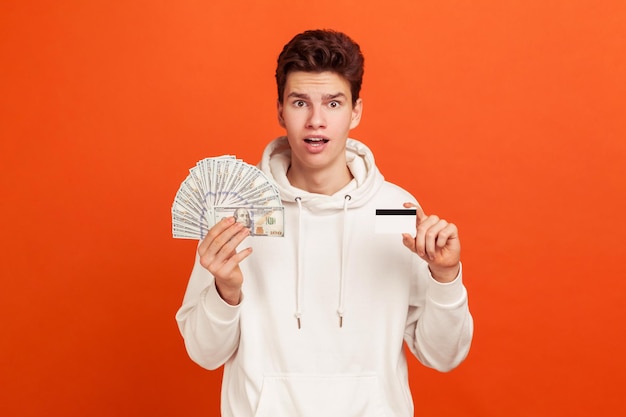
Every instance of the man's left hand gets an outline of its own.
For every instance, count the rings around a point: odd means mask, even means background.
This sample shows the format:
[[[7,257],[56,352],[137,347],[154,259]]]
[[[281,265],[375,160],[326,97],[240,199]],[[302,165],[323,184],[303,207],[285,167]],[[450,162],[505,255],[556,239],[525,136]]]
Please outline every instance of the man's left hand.
[[[457,226],[435,215],[426,215],[420,206],[418,206],[413,203],[404,203],[405,208],[416,208],[416,236],[414,237],[406,233],[403,234],[403,244],[427,262],[429,266],[433,278],[438,281],[444,283],[453,281],[458,275],[460,267],[460,243]]]

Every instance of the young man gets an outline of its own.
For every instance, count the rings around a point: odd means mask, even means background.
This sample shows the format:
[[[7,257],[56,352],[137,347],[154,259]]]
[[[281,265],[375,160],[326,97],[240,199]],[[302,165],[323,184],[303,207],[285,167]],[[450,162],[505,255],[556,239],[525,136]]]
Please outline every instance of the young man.
[[[218,222],[199,245],[196,261],[177,320],[191,359],[209,370],[225,364],[222,391],[222,415],[226,417],[328,417],[413,416],[413,404],[409,389],[404,343],[424,365],[443,371],[454,369],[467,355],[472,337],[473,325],[461,276],[459,239],[456,226],[433,215],[426,215],[407,192],[383,179],[367,146],[348,137],[350,130],[359,124],[363,109],[359,94],[363,72],[363,58],[358,45],[342,33],[330,31],[306,31],[290,41],[279,56],[276,76],[278,87],[278,119],[287,134],[267,145],[259,167],[277,183],[285,208],[285,238],[254,237],[244,242],[250,231],[230,218]],[[415,235],[374,234],[375,209],[404,207],[417,209]]]

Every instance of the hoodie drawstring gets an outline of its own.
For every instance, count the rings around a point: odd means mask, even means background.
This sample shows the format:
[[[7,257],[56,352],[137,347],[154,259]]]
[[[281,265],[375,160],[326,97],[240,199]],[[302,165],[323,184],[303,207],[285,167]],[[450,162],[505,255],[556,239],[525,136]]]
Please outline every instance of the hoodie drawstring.
[[[345,195],[344,199],[343,216],[342,242],[341,265],[341,270],[339,286],[339,303],[337,311],[339,318],[339,326],[342,327],[343,325],[343,319],[345,311],[344,309],[345,293],[345,277],[346,263],[345,255],[347,251],[347,218],[348,204],[351,199],[351,195]]]
[[[301,309],[301,283],[303,271],[302,270],[302,244],[300,243],[301,239],[302,227],[302,206],[300,197],[296,197],[295,200],[297,202],[299,210],[298,213],[298,235],[296,240],[297,250],[297,261],[296,294],[296,309],[295,316],[297,321],[298,329],[302,328],[301,327],[301,318],[302,314]]]

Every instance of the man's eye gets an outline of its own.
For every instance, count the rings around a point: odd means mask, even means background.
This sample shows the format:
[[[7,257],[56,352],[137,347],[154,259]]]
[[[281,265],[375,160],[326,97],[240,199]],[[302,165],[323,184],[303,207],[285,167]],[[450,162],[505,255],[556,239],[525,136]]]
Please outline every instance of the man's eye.
[[[329,102],[329,107],[334,108],[336,108],[340,106],[340,103],[337,101],[333,101]]]
[[[297,107],[303,107],[307,104],[305,102],[301,100],[298,100],[294,102],[294,105]]]

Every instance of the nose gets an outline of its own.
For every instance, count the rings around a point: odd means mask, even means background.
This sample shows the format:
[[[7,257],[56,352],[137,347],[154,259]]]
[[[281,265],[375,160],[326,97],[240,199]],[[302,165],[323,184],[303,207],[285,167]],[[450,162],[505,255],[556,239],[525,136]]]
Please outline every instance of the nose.
[[[313,129],[317,129],[321,128],[326,127],[326,120],[325,115],[323,111],[322,106],[318,105],[314,105],[310,107],[309,117],[307,121],[307,127]]]

